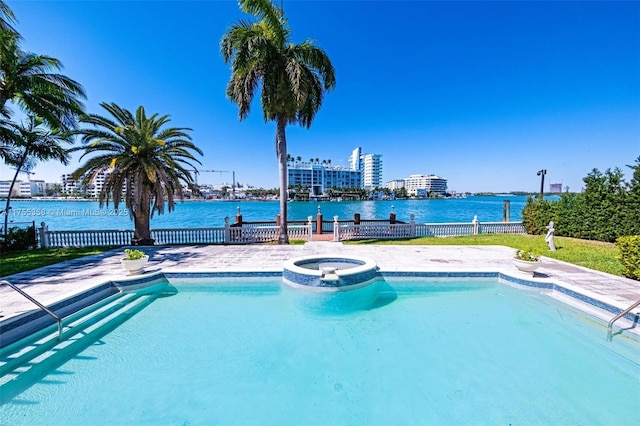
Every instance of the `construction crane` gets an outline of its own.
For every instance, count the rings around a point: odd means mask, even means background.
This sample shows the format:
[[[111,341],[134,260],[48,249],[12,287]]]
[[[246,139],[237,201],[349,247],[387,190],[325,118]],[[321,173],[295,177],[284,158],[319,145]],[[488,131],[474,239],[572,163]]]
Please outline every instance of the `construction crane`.
[[[212,170],[211,170],[191,170],[194,174],[194,180],[196,185],[198,185],[198,175],[203,172],[218,173],[232,173],[232,195],[234,199],[235,197],[235,190],[236,184],[235,175],[235,171]]]

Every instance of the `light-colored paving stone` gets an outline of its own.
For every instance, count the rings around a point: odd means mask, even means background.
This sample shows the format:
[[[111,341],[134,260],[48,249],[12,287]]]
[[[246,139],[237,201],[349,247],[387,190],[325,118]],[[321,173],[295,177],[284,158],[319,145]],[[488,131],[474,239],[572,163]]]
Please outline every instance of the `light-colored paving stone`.
[[[160,270],[176,272],[245,271],[281,271],[283,263],[288,258],[310,255],[346,255],[367,257],[373,259],[382,271],[496,271],[516,276],[520,275],[511,264],[513,249],[501,246],[404,246],[382,245],[344,245],[340,243],[323,241],[291,246],[262,245],[222,246],[161,246],[144,248],[151,257],[147,272]],[[122,253],[121,249],[60,263],[5,278],[44,304],[48,305],[113,279],[121,279],[126,275],[119,263]],[[625,308],[640,299],[640,282],[595,271],[544,257],[543,262],[536,275],[536,279],[550,280],[618,307]],[[31,303],[7,286],[0,286],[0,320],[4,320],[20,313],[35,309]]]

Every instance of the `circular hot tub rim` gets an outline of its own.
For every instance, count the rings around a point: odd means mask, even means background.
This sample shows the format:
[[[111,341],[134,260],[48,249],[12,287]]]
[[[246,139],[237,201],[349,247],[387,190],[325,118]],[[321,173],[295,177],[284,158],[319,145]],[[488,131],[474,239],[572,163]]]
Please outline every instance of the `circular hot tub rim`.
[[[374,282],[378,275],[378,269],[376,263],[371,259],[355,256],[320,256],[316,255],[293,258],[285,261],[283,271],[283,282],[291,287],[316,291],[346,291],[361,288]],[[338,268],[327,273],[320,268],[316,269],[306,268],[300,264],[311,264],[332,263],[334,267],[336,263],[342,263],[354,265],[343,269]]]

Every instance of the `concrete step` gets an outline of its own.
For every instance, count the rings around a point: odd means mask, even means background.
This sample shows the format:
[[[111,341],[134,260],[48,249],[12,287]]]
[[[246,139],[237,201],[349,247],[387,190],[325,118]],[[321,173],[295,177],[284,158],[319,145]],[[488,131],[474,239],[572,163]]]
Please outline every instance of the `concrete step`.
[[[62,341],[58,341],[57,326],[54,331],[41,339],[39,344],[30,344],[25,351],[19,351],[17,357],[7,356],[0,377],[0,404],[4,404],[18,395],[47,374],[57,368],[137,313],[157,298],[157,294],[142,294],[128,293],[101,308],[99,314],[88,313],[85,317],[79,318],[71,324],[65,328]]]

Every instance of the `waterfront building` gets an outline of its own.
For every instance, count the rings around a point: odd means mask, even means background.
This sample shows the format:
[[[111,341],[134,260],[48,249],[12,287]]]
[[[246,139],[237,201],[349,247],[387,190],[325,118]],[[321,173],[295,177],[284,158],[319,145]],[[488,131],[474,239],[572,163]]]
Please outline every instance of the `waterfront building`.
[[[382,159],[380,154],[365,154],[363,157],[363,187],[368,190],[381,187],[382,185]]]
[[[65,194],[70,194],[74,192],[75,191],[79,190],[80,186],[80,183],[75,180],[70,173],[61,175],[62,188],[62,192]]]
[[[404,179],[406,188],[408,195],[423,197],[433,193],[444,196],[447,192],[447,181],[445,178],[434,175],[413,174]]]
[[[33,196],[40,196],[44,195],[44,181],[40,180],[36,181],[31,181],[27,181],[15,182],[19,189],[18,190],[19,196],[23,198],[30,198]]]
[[[362,151],[361,147],[356,147],[352,152],[351,156],[349,158],[349,166],[350,170],[358,171],[362,171],[363,167],[362,158]]]
[[[99,172],[90,182],[85,185],[82,184],[84,176],[78,180],[74,179],[71,174],[64,174],[61,176],[62,186],[62,192],[66,194],[71,194],[75,192],[80,192],[87,196],[97,198],[102,190],[111,172],[111,169]],[[123,188],[123,195],[125,192],[125,188]]]
[[[11,195],[11,197],[30,198],[33,196],[40,196],[44,194],[44,181],[39,180],[29,181],[23,181],[17,180],[14,185]],[[6,181],[0,181],[0,198],[7,198],[12,181],[8,180]]]
[[[92,197],[98,197],[104,186],[106,180],[110,174],[110,171],[102,171],[97,174],[85,188],[88,195]]]
[[[316,196],[324,194],[327,190],[335,187],[342,188],[360,187],[361,181],[361,172],[356,170],[351,170],[338,166],[328,166],[316,163],[299,162],[295,162],[288,167],[288,187],[297,187],[308,188],[311,195]]]
[[[11,185],[11,181],[7,180],[8,181],[0,181],[0,198],[6,198],[9,194],[9,190]],[[11,196],[13,197],[18,195],[18,189],[14,186]]]
[[[349,160],[350,170],[355,171],[360,171],[361,175],[361,181],[359,187],[369,190],[383,186],[382,185],[382,154],[367,154],[363,153],[361,147],[358,147],[353,150]]]
[[[388,181],[386,185],[387,188],[392,191],[400,189],[405,187],[405,180],[403,179],[393,179],[395,180]]]

